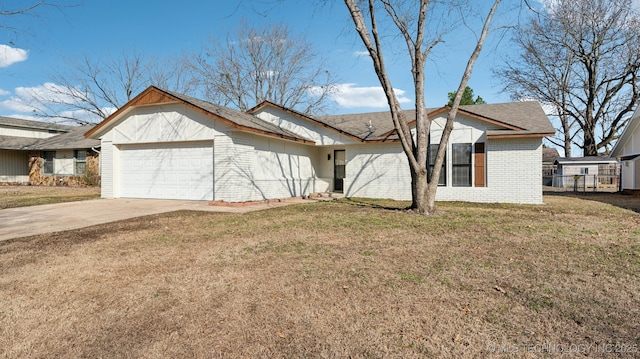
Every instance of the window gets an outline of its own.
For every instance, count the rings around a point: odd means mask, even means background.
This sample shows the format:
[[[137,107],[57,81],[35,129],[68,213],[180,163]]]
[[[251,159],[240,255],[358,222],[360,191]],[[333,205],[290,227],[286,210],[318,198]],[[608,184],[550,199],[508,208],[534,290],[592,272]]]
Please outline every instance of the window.
[[[55,152],[53,151],[43,151],[42,154],[43,163],[42,165],[43,173],[46,174],[53,174],[54,170],[54,161]]]
[[[471,185],[472,173],[471,175],[472,163],[471,158],[472,148],[470,143],[461,143],[457,144],[452,144],[452,185],[459,187],[470,187]]]
[[[439,145],[437,144],[430,144],[428,148],[427,160],[428,170],[428,180],[431,180],[431,175],[433,171]],[[442,167],[439,178],[438,185],[441,186],[446,186],[446,151],[445,156],[443,162]]]
[[[88,154],[86,150],[76,150],[75,153],[75,174],[77,175],[86,174],[87,156]]]
[[[584,167],[586,168],[581,168],[580,170],[580,174],[584,175],[588,175],[589,173],[589,168]]]

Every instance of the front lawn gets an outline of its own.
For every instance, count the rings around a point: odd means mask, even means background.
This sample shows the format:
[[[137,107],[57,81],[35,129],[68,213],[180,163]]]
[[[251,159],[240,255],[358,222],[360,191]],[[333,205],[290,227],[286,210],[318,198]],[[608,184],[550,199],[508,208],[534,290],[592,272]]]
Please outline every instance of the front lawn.
[[[607,356],[617,350],[622,357],[640,357],[640,214],[590,197],[546,196],[544,206],[441,203],[436,217],[422,217],[397,210],[407,204],[387,201],[346,200],[295,205],[245,214],[178,212],[146,217],[51,235],[44,235],[0,243],[0,357],[120,357],[143,358],[176,357],[244,358],[269,357],[367,357],[428,358],[529,357],[566,352],[564,357]]]
[[[51,187],[47,186],[0,186],[0,209],[38,205],[77,201],[100,198],[100,187],[73,187],[55,186]]]

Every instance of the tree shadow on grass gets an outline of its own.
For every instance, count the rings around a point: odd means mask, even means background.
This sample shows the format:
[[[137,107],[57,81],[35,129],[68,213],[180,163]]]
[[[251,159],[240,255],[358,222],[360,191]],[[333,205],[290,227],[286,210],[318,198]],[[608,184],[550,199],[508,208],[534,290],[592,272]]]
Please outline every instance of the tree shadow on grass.
[[[357,197],[341,198],[338,202],[356,206],[361,207],[373,208],[394,211],[409,211],[411,202],[407,201],[400,201],[381,199],[359,198]]]
[[[609,204],[617,207],[630,210],[640,214],[640,196],[634,195],[621,194],[620,192],[613,193],[593,192],[544,192],[544,196],[551,196],[577,198]]]

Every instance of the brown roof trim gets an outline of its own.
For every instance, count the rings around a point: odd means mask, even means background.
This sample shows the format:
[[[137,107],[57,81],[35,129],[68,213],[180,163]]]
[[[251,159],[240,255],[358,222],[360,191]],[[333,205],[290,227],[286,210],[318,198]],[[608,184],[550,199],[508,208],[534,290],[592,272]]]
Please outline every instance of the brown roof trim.
[[[493,139],[514,138],[535,138],[551,136],[555,135],[555,133],[513,133],[509,134],[504,134],[492,135],[488,134],[487,137],[489,139]]]
[[[525,129],[512,125],[493,119],[480,115],[461,109],[459,109],[458,112],[481,121],[491,123],[512,130],[523,130]],[[447,105],[437,109],[429,113],[427,113],[427,117],[433,117],[441,114],[451,109],[451,107]],[[387,136],[397,131],[394,129],[382,135]],[[408,122],[408,126],[415,126],[415,120]]]
[[[252,114],[256,111],[266,106],[274,107],[283,111],[320,125],[324,127],[332,130],[349,137],[357,141],[364,142],[370,142],[366,140],[347,132],[315,119],[314,118],[299,112],[271,102],[266,100],[248,110],[245,112]]]
[[[88,138],[95,133],[101,128],[105,126],[131,107],[156,104],[171,103],[182,103],[192,108],[233,128],[244,131],[251,132],[272,137],[275,137],[306,144],[314,144],[316,142],[290,136],[284,135],[240,125],[232,121],[208,111],[185,100],[168,93],[154,86],[150,86],[133,99],[119,109],[85,134],[85,138]]]

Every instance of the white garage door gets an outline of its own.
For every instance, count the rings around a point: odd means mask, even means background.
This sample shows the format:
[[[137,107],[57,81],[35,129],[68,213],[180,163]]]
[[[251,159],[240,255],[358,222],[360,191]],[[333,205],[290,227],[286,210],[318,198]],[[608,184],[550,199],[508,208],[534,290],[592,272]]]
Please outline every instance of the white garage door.
[[[133,145],[121,145],[120,150],[120,196],[128,198],[183,199],[190,200],[212,200],[214,183],[213,174],[213,147],[211,141],[203,142]]]

